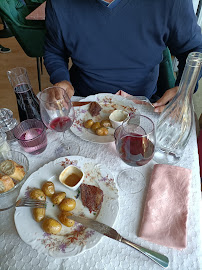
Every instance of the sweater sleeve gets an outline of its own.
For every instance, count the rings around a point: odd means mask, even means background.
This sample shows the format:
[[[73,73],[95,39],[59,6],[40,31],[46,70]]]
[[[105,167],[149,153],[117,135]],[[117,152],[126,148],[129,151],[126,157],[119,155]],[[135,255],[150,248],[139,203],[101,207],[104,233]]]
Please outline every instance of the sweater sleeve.
[[[170,50],[172,55],[176,56],[179,62],[178,68],[179,72],[176,81],[176,85],[179,85],[186,61],[186,59],[189,53],[194,51],[197,52],[202,52],[202,40],[201,29],[197,23],[197,18],[194,12],[193,7],[192,0],[176,0],[171,17],[171,24],[172,22],[170,36],[167,44]],[[202,71],[201,70],[199,78],[200,79],[202,75]]]
[[[50,80],[52,84],[65,80],[70,81],[69,70],[68,72],[69,53],[65,46],[60,26],[54,9],[51,0],[48,0],[46,6],[46,28],[47,30],[45,43],[44,48],[44,63],[46,67],[47,71],[50,76]]]

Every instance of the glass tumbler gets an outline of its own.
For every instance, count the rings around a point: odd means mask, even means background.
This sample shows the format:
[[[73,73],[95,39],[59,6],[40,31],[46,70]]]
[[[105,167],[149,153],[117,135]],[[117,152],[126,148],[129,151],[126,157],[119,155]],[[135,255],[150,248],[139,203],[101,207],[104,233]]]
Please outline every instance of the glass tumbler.
[[[46,128],[43,123],[43,122],[36,119],[28,119],[26,120],[25,120],[20,123],[15,127],[13,132],[15,137],[18,141],[18,142],[24,151],[30,154],[35,155],[42,153],[46,148],[47,147],[47,143]]]

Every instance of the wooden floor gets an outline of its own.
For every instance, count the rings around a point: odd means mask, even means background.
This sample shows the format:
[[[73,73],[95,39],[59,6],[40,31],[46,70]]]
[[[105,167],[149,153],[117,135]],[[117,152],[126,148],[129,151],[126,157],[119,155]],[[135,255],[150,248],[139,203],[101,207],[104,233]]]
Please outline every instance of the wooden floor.
[[[39,93],[38,86],[38,81],[37,72],[36,59],[28,57],[24,52],[14,37],[6,38],[0,39],[0,44],[5,47],[11,48],[11,53],[0,53],[0,108],[8,108],[13,111],[15,118],[19,119],[18,114],[17,105],[15,95],[7,76],[7,71],[15,67],[23,67],[27,69],[28,75],[32,86],[35,93]],[[52,85],[49,81],[49,76],[46,71],[45,67],[43,65],[43,73],[41,76],[42,85],[42,89]]]

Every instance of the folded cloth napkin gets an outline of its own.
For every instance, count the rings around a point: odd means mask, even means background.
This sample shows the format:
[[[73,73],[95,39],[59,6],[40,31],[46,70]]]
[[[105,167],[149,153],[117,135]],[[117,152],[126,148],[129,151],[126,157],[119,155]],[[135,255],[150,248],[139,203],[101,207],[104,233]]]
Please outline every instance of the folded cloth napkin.
[[[124,97],[131,97],[132,99],[133,96],[127,93],[122,90],[119,90],[116,94],[116,95],[120,95]]]
[[[191,170],[184,168],[170,165],[160,164],[154,165],[151,177],[146,198],[143,215],[139,232],[139,236],[149,241],[165,246],[173,248],[182,249],[186,247],[187,237],[187,229],[186,225],[188,212],[188,198],[191,175]]]
[[[127,98],[132,101],[136,104],[145,105],[152,105],[148,98],[144,96],[134,96],[127,93],[122,90],[118,90],[120,91],[116,92],[116,95],[120,95],[121,96]]]

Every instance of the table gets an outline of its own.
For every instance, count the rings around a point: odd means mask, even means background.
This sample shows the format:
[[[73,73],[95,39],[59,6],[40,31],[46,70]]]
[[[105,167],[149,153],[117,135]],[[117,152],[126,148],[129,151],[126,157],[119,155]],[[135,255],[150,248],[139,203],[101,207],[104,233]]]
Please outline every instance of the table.
[[[45,254],[40,254],[22,241],[16,231],[13,218],[14,214],[14,208],[0,214],[0,270],[14,270],[18,269],[25,270],[39,269],[56,270],[120,270],[161,269],[160,267],[145,256],[131,248],[121,243],[105,237],[93,248],[73,257],[65,259],[55,259]],[[140,223],[146,193],[146,189],[141,193],[126,196],[119,190],[119,201],[120,207],[118,216],[113,227],[125,238],[143,246],[164,254],[169,257],[170,263],[167,269],[178,270],[187,269],[198,270],[202,269],[202,245],[200,227],[200,202],[201,198],[198,156],[195,129],[193,129],[190,140],[185,150],[183,158],[177,165],[191,169],[193,174],[190,192],[188,223],[188,243],[186,249],[181,251],[165,247],[149,242],[137,237],[137,234]],[[74,141],[80,145],[80,156],[88,157],[94,159],[97,163],[104,164],[111,171],[115,178],[119,171],[127,167],[120,159],[114,150],[112,151],[114,144],[101,145],[83,141],[69,131],[69,139]],[[58,145],[59,140],[62,139],[62,134],[57,134],[48,130],[48,147],[41,155],[33,156],[26,154],[30,163],[29,175],[44,164],[56,159],[55,150]],[[143,173],[148,182],[153,166],[156,162],[152,161],[143,167],[139,167],[138,170]],[[156,115],[150,111],[146,113],[156,121]],[[19,150],[17,143],[14,148]],[[79,100],[79,97],[74,97],[74,100]]]
[[[45,12],[46,2],[43,3],[32,12],[27,16],[26,17],[27,20],[45,20]]]

